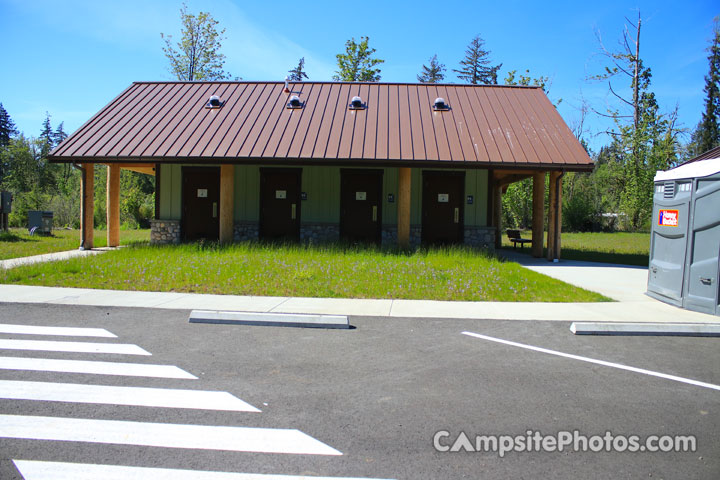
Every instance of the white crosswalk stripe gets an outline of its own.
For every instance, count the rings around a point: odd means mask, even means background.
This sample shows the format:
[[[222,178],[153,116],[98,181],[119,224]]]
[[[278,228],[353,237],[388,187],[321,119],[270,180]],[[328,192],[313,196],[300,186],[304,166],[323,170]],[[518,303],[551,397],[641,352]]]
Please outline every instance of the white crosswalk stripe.
[[[244,452],[322,455],[343,455],[339,451],[321,442],[298,430],[290,429],[280,429],[157,423],[34,416],[0,415],[0,437],[26,439],[67,441],[193,449],[216,450]]]
[[[115,354],[138,355],[152,355],[136,345],[128,344],[97,343],[89,342],[44,341],[38,340],[28,340],[0,339],[0,349],[13,350],[49,351],[60,352],[89,353],[104,353]]]
[[[173,365],[163,365],[128,363],[96,361],[70,360],[17,357],[0,357],[0,369],[12,370],[40,371],[66,373],[75,373],[122,376],[182,379],[197,379],[197,377]]]
[[[170,469],[124,466],[84,464],[19,460],[12,460],[26,480],[125,480],[129,479],[138,480],[383,480],[377,479],[351,477],[327,477],[261,474]]]
[[[200,409],[245,412],[261,412],[258,409],[239,399],[228,392],[136,387],[77,384],[46,382],[18,381],[0,380],[0,398],[9,399],[104,404],[173,408]]]
[[[0,438],[142,446],[169,448],[281,454],[339,456],[341,452],[299,430],[217,425],[182,424],[40,416],[6,415],[0,413]],[[180,389],[101,385],[0,379],[0,399],[206,410],[257,413],[261,411],[228,392]],[[173,480],[374,480],[355,477],[330,477],[187,470],[116,465],[83,464],[32,460],[12,460],[25,480]],[[0,356],[0,370],[8,370],[106,375],[194,380],[198,378],[176,366],[100,361],[35,358]],[[11,350],[100,354],[152,355],[139,346],[130,344],[10,339],[0,339],[0,350]],[[0,324],[0,334],[118,338],[105,329],[65,327],[49,327]]]
[[[99,328],[67,327],[33,326],[28,325],[0,324],[0,333],[22,334],[33,335],[65,336],[92,337],[117,338],[117,336],[107,330]]]

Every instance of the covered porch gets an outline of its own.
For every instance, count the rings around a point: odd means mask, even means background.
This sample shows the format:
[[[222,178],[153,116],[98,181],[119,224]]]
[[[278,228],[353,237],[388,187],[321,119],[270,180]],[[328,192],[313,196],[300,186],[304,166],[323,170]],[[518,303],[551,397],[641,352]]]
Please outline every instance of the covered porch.
[[[140,163],[118,163],[116,164],[105,164],[107,168],[106,203],[107,247],[116,247],[120,245],[120,176],[123,169],[153,176],[156,176],[156,165]],[[81,230],[80,249],[87,250],[94,248],[94,215],[95,163],[84,163],[77,165],[81,172],[80,199],[81,197],[80,210]]]
[[[549,261],[559,259],[561,254],[562,194],[562,170],[527,170],[487,169],[486,225],[494,230],[493,247],[499,249],[502,243],[502,195],[509,184],[529,178],[533,179],[532,240],[531,253],[534,257],[542,257],[547,245],[546,256]],[[112,247],[120,244],[120,170],[125,169],[156,176],[155,221],[163,221],[159,206],[160,202],[160,173],[162,169],[160,164],[122,163],[107,163],[107,244]],[[230,243],[236,240],[235,208],[236,166],[232,164],[220,164],[220,175],[218,211],[219,243]],[[411,238],[413,211],[413,195],[420,195],[413,188],[413,167],[397,167],[397,209],[395,226],[397,230],[397,245],[401,248],[408,248],[412,245]],[[94,163],[81,164],[82,174],[82,193],[81,216],[82,231],[81,248],[88,249],[93,248],[94,206]],[[549,186],[549,199],[547,212],[545,208],[546,178]],[[544,235],[546,224],[548,233],[546,245]]]

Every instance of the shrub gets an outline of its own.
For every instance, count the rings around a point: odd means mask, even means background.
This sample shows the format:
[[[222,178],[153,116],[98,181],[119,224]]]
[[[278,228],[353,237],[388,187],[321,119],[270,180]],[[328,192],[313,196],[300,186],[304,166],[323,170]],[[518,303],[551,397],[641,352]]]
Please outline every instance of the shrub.
[[[570,231],[576,231],[581,232],[598,230],[600,225],[600,217],[598,213],[595,209],[592,201],[585,196],[576,194],[568,200],[563,203],[562,221],[563,225],[563,230]]]

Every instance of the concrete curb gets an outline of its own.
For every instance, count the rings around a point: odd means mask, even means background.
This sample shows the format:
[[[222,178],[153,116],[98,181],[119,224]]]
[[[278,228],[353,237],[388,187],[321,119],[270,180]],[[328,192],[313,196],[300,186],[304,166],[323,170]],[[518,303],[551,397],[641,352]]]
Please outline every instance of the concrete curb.
[[[350,328],[348,317],[343,315],[319,315],[297,314],[258,313],[246,312],[226,311],[192,310],[189,317],[189,323],[228,324],[262,326],[275,326],[309,328],[346,329]]]
[[[630,323],[608,322],[573,322],[570,327],[571,332],[576,335],[636,335],[659,336],[693,336],[720,337],[720,324],[660,323]]]

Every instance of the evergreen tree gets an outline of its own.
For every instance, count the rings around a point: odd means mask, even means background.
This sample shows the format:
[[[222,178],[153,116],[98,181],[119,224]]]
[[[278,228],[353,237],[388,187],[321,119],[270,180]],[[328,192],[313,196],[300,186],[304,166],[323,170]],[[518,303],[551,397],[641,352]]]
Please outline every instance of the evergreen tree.
[[[702,118],[693,136],[694,144],[694,154],[698,155],[720,145],[720,26],[720,21],[717,16],[714,22],[712,43],[708,50],[709,72],[705,79],[706,84],[704,90],[706,94],[705,105],[705,110],[702,115]]]
[[[443,81],[445,77],[444,71],[446,70],[445,65],[438,62],[437,55],[433,55],[430,59],[430,63],[429,67],[425,65],[422,66],[422,70],[421,74],[417,76],[418,81],[424,83],[439,83]]]
[[[177,45],[177,50],[172,43],[172,35],[160,34],[165,42],[163,50],[170,63],[169,70],[181,81],[203,81],[224,80],[230,78],[229,74],[223,71],[225,55],[220,53],[221,43],[224,39],[225,29],[217,31],[218,22],[209,13],[199,12],[197,16],[187,12],[187,5],[183,3],[181,10],[182,39]]]
[[[467,82],[471,84],[497,84],[497,72],[502,66],[502,64],[491,66],[490,51],[484,49],[484,40],[478,35],[472,39],[466,50],[464,59],[460,61],[460,69],[453,69],[459,79]]]
[[[51,116],[47,111],[46,113],[46,117],[42,125],[42,129],[40,134],[39,139],[42,143],[40,152],[42,157],[46,158],[55,145],[54,140],[54,133],[52,129],[50,120]]]
[[[54,165],[57,171],[56,176],[56,182],[60,190],[64,193],[68,193],[70,188],[71,188],[70,179],[72,175],[72,168],[71,164],[63,163],[64,164]],[[68,135],[64,130],[64,122],[61,122],[58,126],[53,134],[53,138],[54,146],[56,147],[66,139]]]
[[[299,61],[299,62],[297,67],[289,71],[289,80],[295,82],[301,82],[305,79],[309,78],[304,69],[305,60],[303,56]]]
[[[57,146],[58,145],[68,137],[68,135],[64,130],[64,122],[61,122],[58,126],[53,134],[53,141],[55,146]]]
[[[10,116],[4,108],[1,102],[0,104],[0,148],[7,147],[9,144],[11,137],[18,133],[14,123]]]
[[[368,47],[369,37],[360,37],[360,43],[356,43],[354,38],[346,42],[346,53],[336,54],[338,69],[333,77],[334,81],[347,81],[376,82],[380,80],[381,68],[373,68],[379,64],[384,63],[384,60],[372,58],[377,49]]]

